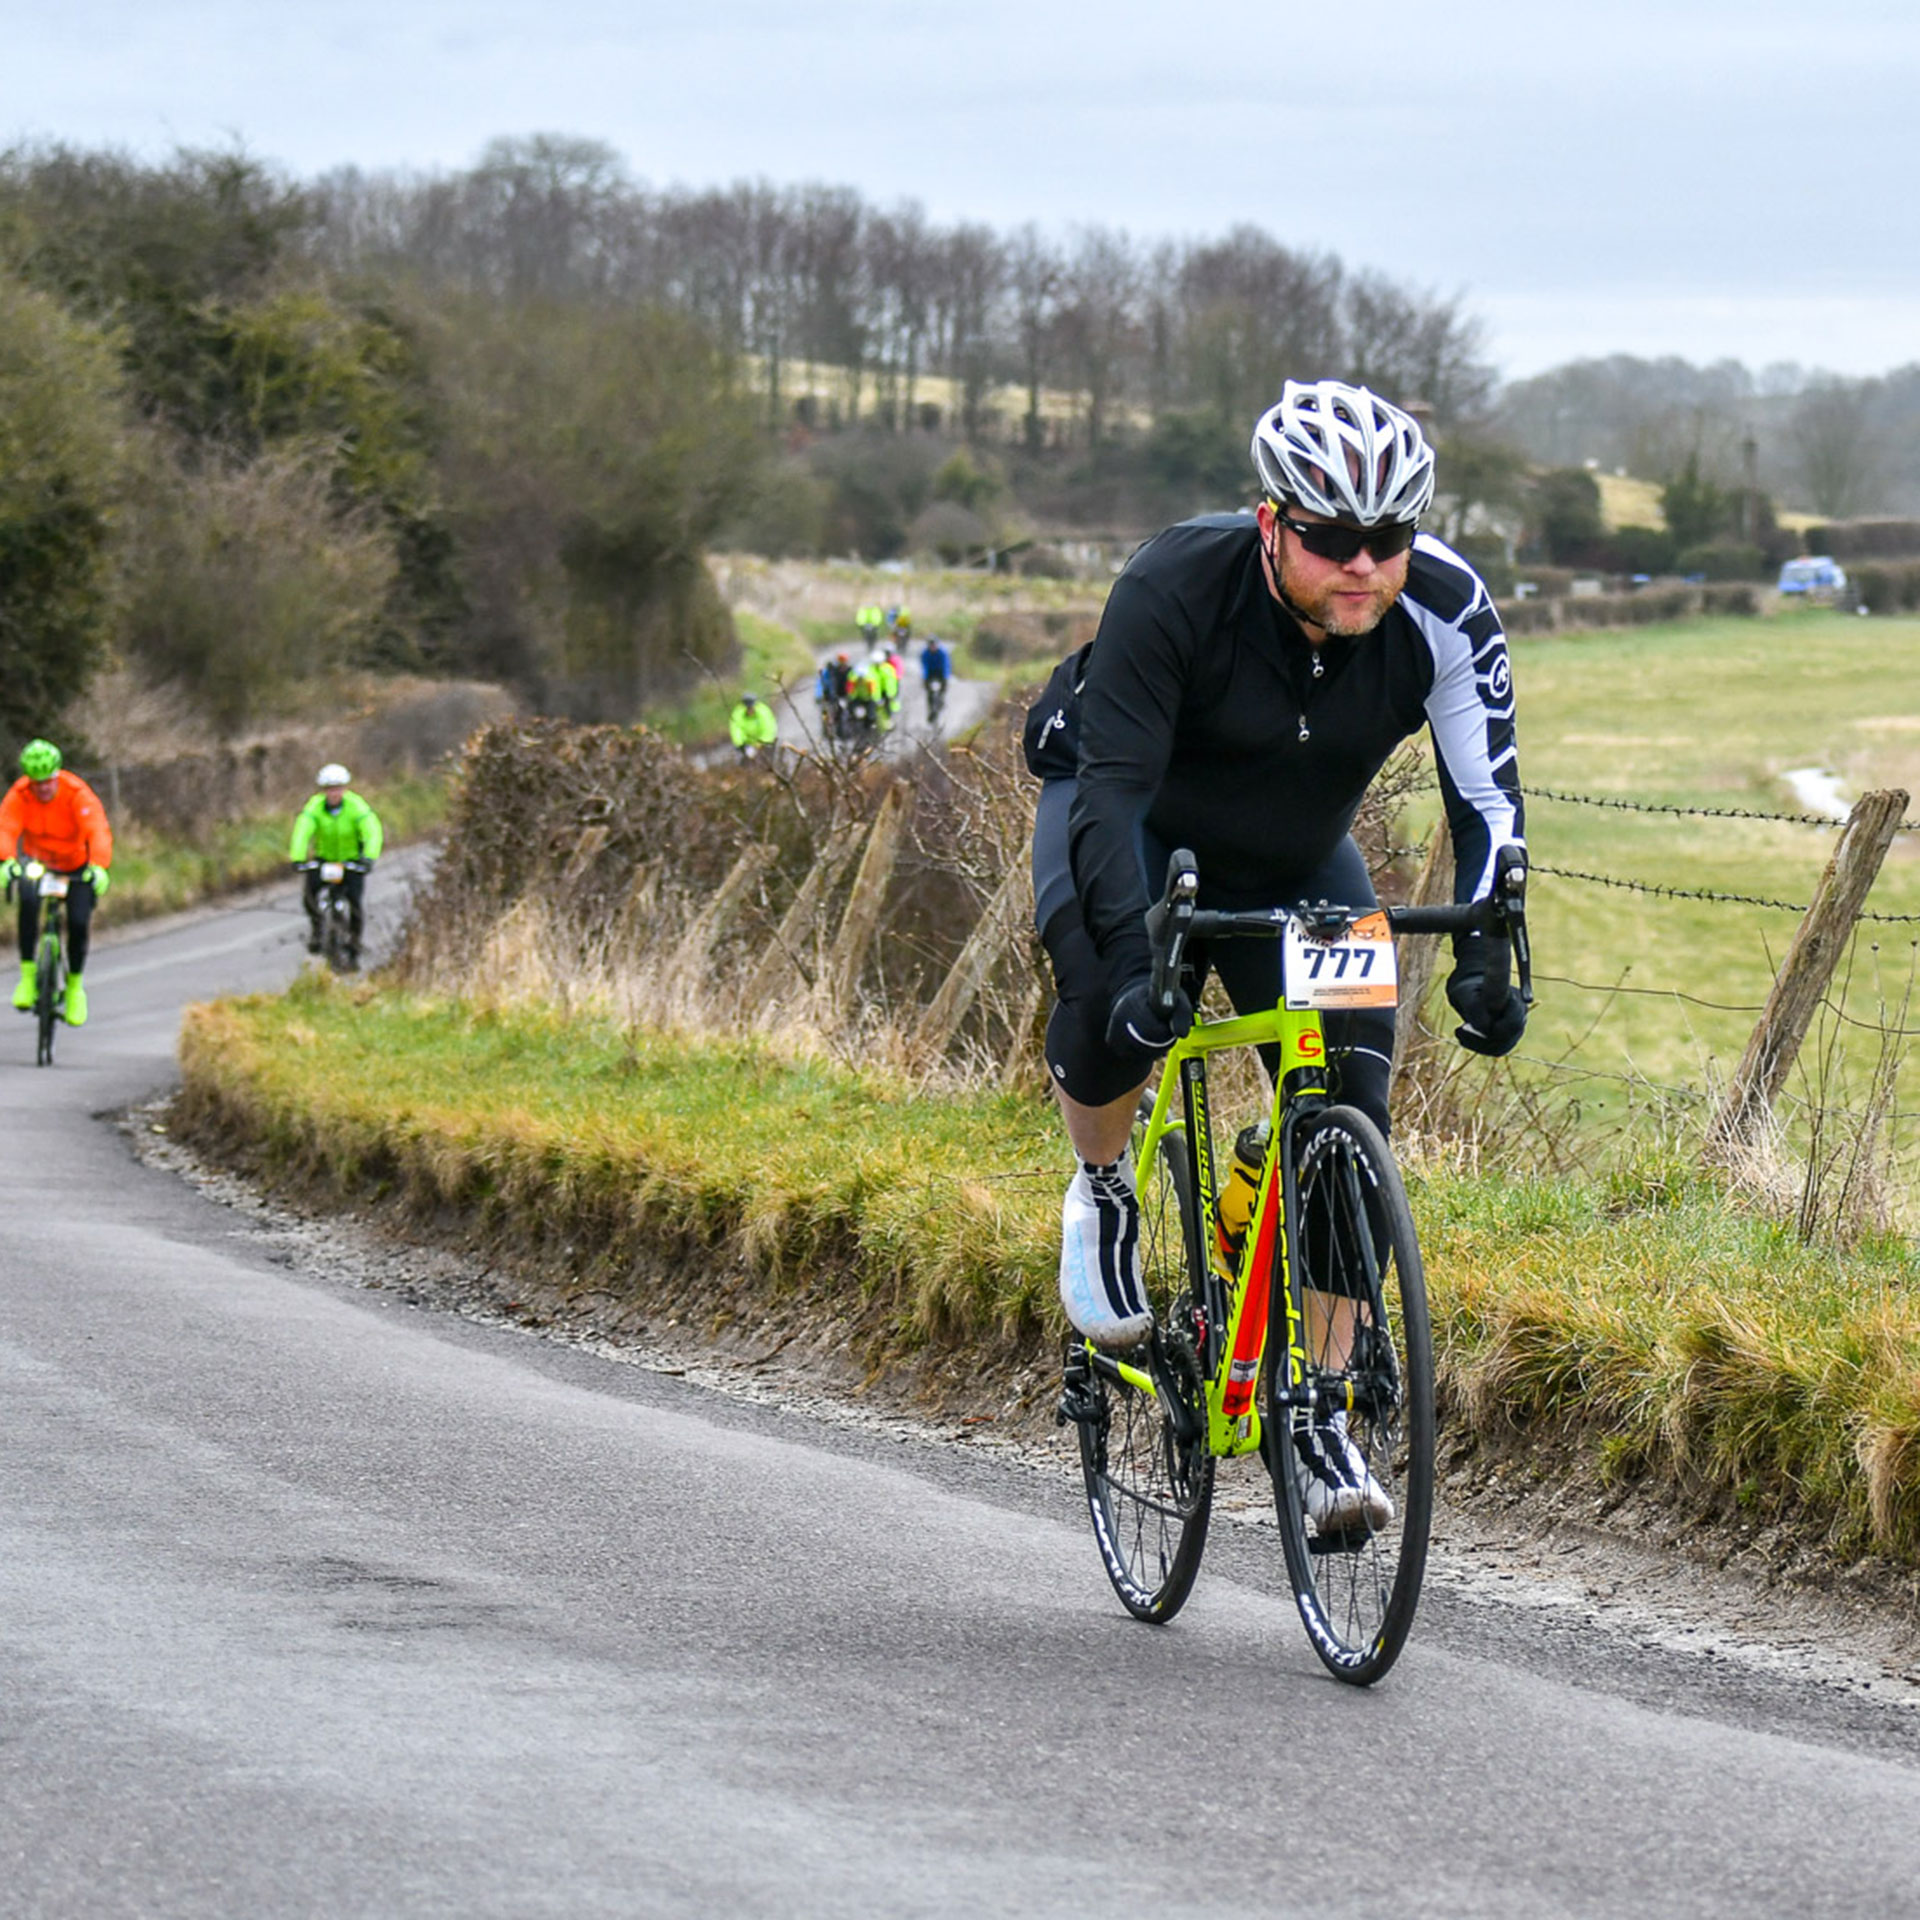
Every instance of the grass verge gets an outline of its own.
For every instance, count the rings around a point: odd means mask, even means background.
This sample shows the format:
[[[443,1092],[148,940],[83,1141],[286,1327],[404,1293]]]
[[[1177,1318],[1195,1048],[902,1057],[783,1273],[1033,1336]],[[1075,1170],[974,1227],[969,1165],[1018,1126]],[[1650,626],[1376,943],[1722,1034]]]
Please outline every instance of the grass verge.
[[[699,1043],[525,1011],[489,1011],[311,978],[285,995],[194,1008],[185,1025],[179,1130],[274,1177],[358,1199],[387,1198],[541,1262],[565,1286],[629,1295],[678,1274],[712,1301],[715,1263],[741,1273],[769,1300],[827,1285],[860,1303],[873,1366],[944,1348],[963,1372],[968,1355],[1040,1354],[1058,1329],[1052,1282],[1062,1152],[1050,1114],[1030,1098],[984,1094],[933,1097],[751,1042]],[[1454,1432],[1555,1447],[1604,1481],[1675,1490],[1702,1511],[1776,1526],[1834,1559],[1877,1552],[1910,1566],[1920,1561],[1920,1321],[1913,1250],[1894,1238],[1841,1253],[1808,1250],[1781,1228],[1741,1211],[1683,1163],[1655,1160],[1595,1186],[1477,1178],[1435,1166],[1410,1181],[1427,1255],[1448,1414]]]
[[[116,834],[111,888],[103,910],[115,920],[129,920],[174,911],[235,890],[281,876],[287,871],[287,849],[296,809],[284,809],[211,824],[204,833],[188,838],[154,833],[135,824]],[[416,776],[359,788],[379,813],[389,846],[432,832],[445,822],[448,795],[446,779]]]
[[[552,1263],[561,1283],[604,1288],[690,1261],[740,1263],[772,1292],[799,1289],[819,1269],[854,1291],[887,1342],[1030,1346],[1049,1322],[1053,1277],[1045,1226],[1058,1212],[1057,1158],[1046,1113],[1030,1098],[977,1093],[934,1102],[822,1062],[787,1059],[752,1041],[704,1045],[553,1016],[341,988],[313,975],[282,996],[192,1008],[183,1028],[181,1127],[208,1144],[247,1142],[267,1170],[365,1197],[393,1196],[429,1216],[452,1209],[519,1251]]]

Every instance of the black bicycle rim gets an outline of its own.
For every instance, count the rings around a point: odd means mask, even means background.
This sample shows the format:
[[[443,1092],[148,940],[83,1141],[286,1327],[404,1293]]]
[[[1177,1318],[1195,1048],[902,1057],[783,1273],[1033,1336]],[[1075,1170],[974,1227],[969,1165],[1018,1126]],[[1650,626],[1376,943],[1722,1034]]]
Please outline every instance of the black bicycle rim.
[[[1120,1600],[1136,1618],[1160,1625],[1172,1619],[1191,1593],[1204,1550],[1214,1481],[1214,1461],[1207,1449],[1205,1407],[1193,1337],[1192,1290],[1187,1261],[1191,1185],[1183,1135],[1165,1138],[1161,1167],[1142,1194],[1142,1267],[1158,1324],[1152,1341],[1123,1356],[1125,1364],[1155,1377],[1159,1391],[1150,1393],[1120,1377],[1111,1362],[1094,1355],[1086,1377],[1087,1410],[1077,1423],[1089,1512],[1103,1564]]]
[[[1304,1327],[1324,1330],[1302,1338],[1317,1410],[1283,1406],[1268,1428],[1269,1453],[1289,1578],[1312,1645],[1329,1670],[1347,1684],[1370,1685],[1388,1672],[1404,1646],[1419,1600],[1431,1524],[1434,1458],[1434,1382],[1428,1309],[1415,1228],[1398,1171],[1377,1126],[1354,1109],[1334,1106],[1301,1122],[1290,1144],[1292,1267]],[[1340,1432],[1392,1507],[1341,1517],[1323,1489],[1314,1496],[1295,1437],[1311,1420],[1320,1430],[1305,1449],[1325,1459]],[[1285,1335],[1278,1324],[1270,1349],[1268,1405],[1290,1372]],[[1331,1312],[1306,1312],[1306,1295],[1316,1292],[1342,1303]],[[1351,1324],[1343,1343],[1330,1332],[1344,1316]],[[1308,1511],[1313,1498],[1324,1508],[1318,1518]]]

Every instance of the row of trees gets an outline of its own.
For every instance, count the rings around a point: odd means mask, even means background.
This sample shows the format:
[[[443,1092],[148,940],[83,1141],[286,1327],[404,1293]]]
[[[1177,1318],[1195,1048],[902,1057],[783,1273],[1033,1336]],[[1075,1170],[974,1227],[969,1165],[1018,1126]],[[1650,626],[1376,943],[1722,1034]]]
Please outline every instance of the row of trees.
[[[1849,379],[1779,364],[1756,374],[1734,361],[1701,368],[1679,359],[1652,360],[1616,356],[1579,362],[1505,388],[1493,422],[1497,432],[1543,466],[1572,467],[1587,461],[1665,483],[1692,463],[1722,490],[1759,489],[1829,518],[1920,511],[1920,362],[1867,380]]]
[[[1495,385],[1476,324],[1455,301],[1424,294],[1374,272],[1350,272],[1332,255],[1297,253],[1252,226],[1213,240],[1141,242],[1112,227],[1088,226],[1061,240],[1030,224],[1006,234],[976,223],[935,224],[915,202],[879,209],[848,188],[742,183],[723,190],[649,190],[629,178],[612,150],[597,142],[548,136],[495,142],[471,171],[426,177],[341,170],[315,183],[316,253],[337,271],[403,271],[433,284],[509,299],[658,301],[699,320],[724,348],[757,356],[763,400],[776,425],[790,415],[796,365],[832,367],[847,374],[848,409],[897,426],[924,421],[923,377],[943,375],[957,397],[943,424],[971,439],[1007,432],[1032,449],[1049,437],[1042,391],[1055,386],[1078,396],[1072,434],[1095,449],[1114,435],[1122,416],[1188,411],[1245,423],[1290,374],[1336,370],[1430,405],[1444,422],[1480,411]],[[1009,385],[1025,396],[1013,419],[995,412],[994,393]]]

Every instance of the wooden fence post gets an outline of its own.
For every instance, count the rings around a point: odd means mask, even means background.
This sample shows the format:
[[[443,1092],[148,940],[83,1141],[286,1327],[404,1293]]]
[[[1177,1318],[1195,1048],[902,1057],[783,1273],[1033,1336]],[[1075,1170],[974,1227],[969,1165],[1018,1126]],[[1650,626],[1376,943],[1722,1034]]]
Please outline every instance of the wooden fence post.
[[[748,889],[754,885],[775,857],[775,848],[763,842],[752,842],[741,852],[716,893],[694,918],[675,948],[668,969],[670,982],[688,982],[691,991],[691,976],[704,971],[714,943]]]
[[[858,842],[859,822],[843,821],[832,830],[743,990],[741,1004],[744,1016],[751,1019],[782,1003],[795,978],[807,987],[813,985],[800,955],[811,947],[821,902],[833,888]]]
[[[1439,950],[1437,936],[1401,942],[1399,957],[1399,990],[1390,1101],[1394,1105],[1417,1085],[1436,1048],[1437,1036],[1424,1025],[1420,1016],[1434,977]],[[1409,905],[1447,904],[1452,900],[1455,864],[1448,822],[1443,814],[1435,825],[1424,861],[1410,893]]]
[[[1898,789],[1867,793],[1856,803],[1792,942],[1724,1100],[1707,1133],[1706,1157],[1718,1161],[1758,1144],[1770,1126],[1773,1103],[1796,1058],[1816,1008],[1827,989],[1865,899],[1909,803],[1909,794]]]
[[[824,1032],[841,1025],[855,995],[862,965],[877,927],[906,819],[911,789],[904,781],[889,788],[876,812],[835,941],[815,984],[814,997],[818,1023]]]
[[[914,1051],[932,1060],[942,1056],[1004,948],[1028,884],[1029,870],[1024,862],[1016,861],[985,907],[975,927],[932,1000],[922,1012],[914,1033]]]

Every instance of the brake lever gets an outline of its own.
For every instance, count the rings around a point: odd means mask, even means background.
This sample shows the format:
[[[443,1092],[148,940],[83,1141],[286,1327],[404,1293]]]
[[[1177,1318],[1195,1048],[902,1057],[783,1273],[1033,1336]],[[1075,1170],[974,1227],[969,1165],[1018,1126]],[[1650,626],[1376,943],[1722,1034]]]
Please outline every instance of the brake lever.
[[[1164,897],[1146,913],[1146,926],[1154,957],[1151,988],[1155,1008],[1163,1017],[1172,1015],[1189,932],[1197,903],[1198,882],[1197,863],[1191,852],[1179,849],[1169,859]]]
[[[1498,915],[1511,949],[1523,1002],[1530,1007],[1533,1001],[1530,943],[1525,914],[1527,879],[1526,855],[1520,847],[1510,845],[1501,849],[1496,856],[1495,896]]]

